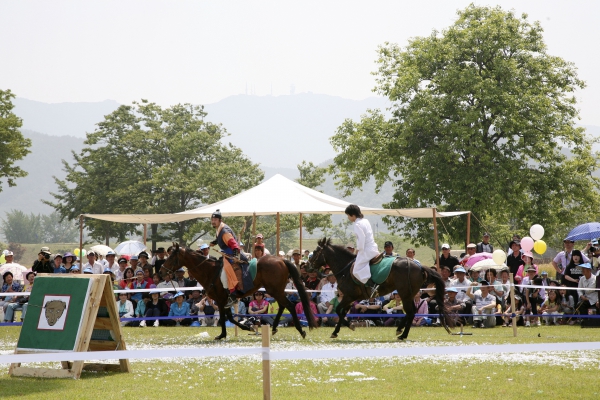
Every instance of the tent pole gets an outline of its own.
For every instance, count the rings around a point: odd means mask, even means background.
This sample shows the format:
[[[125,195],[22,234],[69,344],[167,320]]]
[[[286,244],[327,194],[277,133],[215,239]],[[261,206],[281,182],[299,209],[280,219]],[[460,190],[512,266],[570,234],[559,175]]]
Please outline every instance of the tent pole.
[[[280,249],[280,214],[281,213],[277,212],[276,217],[276,227],[277,231],[276,246],[276,253],[278,256]]]
[[[302,239],[303,221],[303,215],[301,212],[299,215],[300,228],[299,235],[299,248],[302,258],[303,252],[302,243]]]
[[[253,213],[252,228],[252,236],[250,240],[255,240],[256,234],[256,213]],[[251,256],[254,257],[254,242],[251,242],[251,244],[249,248],[249,252],[253,255]]]
[[[466,247],[470,242],[470,236],[471,212],[468,212],[467,215],[467,221],[466,232],[466,236],[465,253],[466,251]]]
[[[438,271],[439,269],[439,260],[440,256],[439,251],[438,232],[437,227],[437,222],[436,218],[437,210],[436,208],[433,208],[433,216],[434,236],[434,243],[436,255],[436,260],[434,264],[438,267]]]
[[[144,227],[143,236],[143,242],[145,246],[147,243],[147,224],[144,224],[143,227]]]
[[[84,216],[80,214],[79,218],[80,226],[79,225],[80,230],[79,243],[79,247],[80,253],[79,251],[80,257],[80,269],[79,273],[82,273],[83,259],[83,230]]]

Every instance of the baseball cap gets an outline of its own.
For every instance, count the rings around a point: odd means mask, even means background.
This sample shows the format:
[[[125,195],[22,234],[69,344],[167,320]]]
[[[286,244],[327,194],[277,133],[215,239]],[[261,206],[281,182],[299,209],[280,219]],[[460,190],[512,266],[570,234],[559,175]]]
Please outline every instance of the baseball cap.
[[[135,271],[135,275],[139,275],[137,274],[143,275],[144,273],[142,269],[138,269]]]
[[[579,267],[585,269],[592,269],[592,267],[590,263],[583,263],[585,264],[580,264]]]
[[[144,257],[149,258],[149,256],[147,252],[143,251],[138,254],[138,258]]]
[[[259,233],[259,234],[256,235],[256,238],[263,238],[263,235]]]
[[[456,273],[459,272],[466,273],[466,271],[462,266],[457,268],[456,268],[454,272]]]
[[[384,247],[393,247],[393,243],[391,241],[387,241],[384,243]]]
[[[77,265],[73,265],[75,266],[72,266],[70,270],[73,271],[78,271],[80,270],[78,266]]]
[[[55,259],[60,257],[62,260],[63,256],[59,253],[58,253],[54,255],[53,260],[55,260]]]
[[[91,250],[87,252],[87,256],[93,255],[94,256],[97,254],[93,251]]]
[[[467,245],[467,248],[476,248],[476,244],[472,243],[471,243]]]
[[[112,270],[108,267],[106,267],[103,272],[103,274],[108,274],[106,273],[113,275],[113,274]]]
[[[458,290],[454,287],[449,287],[445,289],[447,293],[448,292],[453,292],[458,293]]]
[[[50,253],[50,248],[45,246],[41,248],[40,252],[46,253]]]
[[[208,248],[209,248],[209,245],[205,243],[203,244],[198,248],[201,250]]]
[[[486,231],[483,235],[483,237],[490,237],[490,234],[487,232]]]
[[[106,257],[111,256],[111,255],[116,256],[116,253],[113,251],[111,250],[106,253]]]
[[[122,257],[120,258],[119,258],[118,262],[119,264],[123,262],[127,263],[128,262],[126,258]]]
[[[548,272],[547,271],[543,271],[542,270],[541,275],[548,275]]]
[[[14,256],[14,253],[12,251],[6,250],[4,254],[6,256]]]
[[[185,272],[185,269],[184,268],[180,268],[175,271],[177,272]]]
[[[132,255],[130,258],[130,260],[138,260],[138,256],[136,255]]]
[[[444,249],[450,249],[450,245],[448,243],[444,243],[441,248]]]

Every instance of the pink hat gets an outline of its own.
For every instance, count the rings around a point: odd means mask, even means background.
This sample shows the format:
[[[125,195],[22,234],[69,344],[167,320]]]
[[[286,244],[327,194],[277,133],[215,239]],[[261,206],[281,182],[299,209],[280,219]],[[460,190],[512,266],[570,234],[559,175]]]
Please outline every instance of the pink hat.
[[[522,257],[525,256],[526,256],[532,259],[534,258],[532,253],[531,251],[527,251],[523,253]]]

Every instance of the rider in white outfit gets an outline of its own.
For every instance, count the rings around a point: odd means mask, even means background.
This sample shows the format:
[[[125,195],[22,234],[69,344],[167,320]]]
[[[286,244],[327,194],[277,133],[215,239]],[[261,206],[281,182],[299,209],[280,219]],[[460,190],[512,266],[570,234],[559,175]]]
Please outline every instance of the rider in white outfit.
[[[378,287],[370,280],[371,277],[369,263],[370,260],[379,255],[378,247],[374,240],[372,228],[368,220],[364,219],[363,215],[357,205],[352,204],[347,207],[345,211],[350,221],[354,223],[353,228],[357,238],[357,253],[353,273],[357,280],[373,288],[373,294]]]

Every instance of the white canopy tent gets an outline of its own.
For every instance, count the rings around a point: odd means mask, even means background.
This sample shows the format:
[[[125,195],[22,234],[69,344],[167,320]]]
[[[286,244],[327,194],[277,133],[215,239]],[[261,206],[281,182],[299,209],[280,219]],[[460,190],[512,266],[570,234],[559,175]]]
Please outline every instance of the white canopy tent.
[[[277,241],[277,251],[279,251],[279,215],[284,214],[300,214],[300,246],[302,242],[302,214],[344,214],[345,209],[350,203],[306,187],[278,174],[258,185],[221,201],[183,212],[174,214],[83,214],[80,220],[82,225],[84,217],[114,222],[142,224],[162,223],[177,222],[198,218],[209,218],[215,210],[219,209],[224,217],[231,216],[245,216],[276,215],[278,232]],[[374,208],[360,206],[363,215],[396,216],[415,218],[433,218],[435,234],[435,246],[437,250],[437,226],[436,219],[442,217],[449,217],[468,214],[467,233],[467,241],[469,237],[470,211],[440,212],[435,208],[391,209]]]

